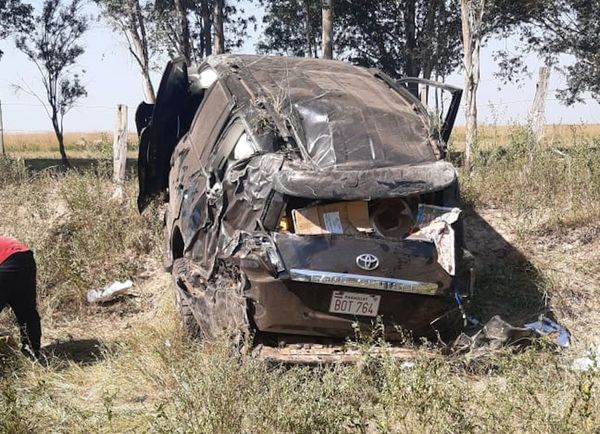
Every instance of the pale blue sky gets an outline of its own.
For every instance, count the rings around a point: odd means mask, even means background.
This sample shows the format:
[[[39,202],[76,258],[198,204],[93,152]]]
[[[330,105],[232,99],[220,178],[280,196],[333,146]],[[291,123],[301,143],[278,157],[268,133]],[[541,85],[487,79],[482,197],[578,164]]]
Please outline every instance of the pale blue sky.
[[[133,115],[136,106],[143,99],[143,90],[137,67],[131,58],[122,39],[102,22],[93,22],[91,30],[87,33],[84,43],[86,50],[80,62],[86,73],[83,79],[89,94],[65,118],[65,131],[111,131],[114,123],[114,108],[121,103],[129,106],[130,129],[134,130]],[[35,90],[40,91],[39,79],[35,67],[15,49],[12,40],[0,41],[0,47],[5,53],[0,62],[0,98],[2,105],[5,131],[51,131],[51,125],[43,109],[35,98],[22,93],[15,93],[12,84],[25,82]],[[499,84],[492,74],[498,69],[492,57],[494,49],[510,46],[511,40],[495,40],[482,49],[482,78],[478,99],[480,122],[504,124],[520,123],[525,120],[535,91],[535,78],[525,79],[521,87],[513,86],[503,86],[499,89]],[[600,105],[589,98],[583,103],[567,108],[554,99],[554,92],[551,91],[547,103],[546,118],[548,123],[600,123]],[[550,90],[556,89],[564,83],[564,77],[553,71],[550,80]],[[239,52],[253,53],[257,35],[253,33]],[[542,63],[534,55],[527,59],[528,66],[535,72]],[[462,76],[457,72],[446,81],[462,87]],[[160,72],[154,72],[154,81],[156,87],[160,78]],[[260,15],[260,11],[253,11],[251,6],[248,11]],[[42,1],[36,0],[32,4],[38,6]],[[462,111],[458,123],[463,123]]]

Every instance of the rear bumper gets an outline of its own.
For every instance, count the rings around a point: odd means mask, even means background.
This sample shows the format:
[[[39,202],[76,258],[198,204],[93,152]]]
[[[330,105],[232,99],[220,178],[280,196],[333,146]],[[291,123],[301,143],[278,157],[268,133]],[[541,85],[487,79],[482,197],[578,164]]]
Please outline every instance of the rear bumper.
[[[462,328],[462,313],[455,297],[456,293],[468,293],[456,285],[468,285],[463,276],[459,279],[449,275],[438,265],[435,246],[431,243],[415,241],[389,241],[364,237],[309,236],[279,235],[274,236],[277,253],[277,267],[273,266],[273,259],[266,255],[260,258],[251,254],[242,259],[240,264],[250,283],[246,295],[251,302],[253,319],[259,331],[267,332],[344,338],[354,335],[356,323],[363,330],[369,330],[375,323],[376,318],[329,312],[333,293],[340,291],[380,296],[378,315],[385,328],[386,339],[393,340],[402,338],[401,330],[408,331],[414,336],[435,337],[438,333],[443,336],[454,334]],[[381,265],[375,270],[367,271],[358,268],[356,257],[362,253],[369,253],[378,256]]]
[[[328,312],[334,291],[344,291],[364,294],[377,295],[381,297],[378,314],[385,328],[385,337],[391,341],[403,338],[401,330],[408,330],[415,337],[433,337],[438,333],[445,335],[453,334],[460,329],[462,321],[461,313],[453,298],[449,296],[434,296],[364,288],[289,280],[281,280],[265,274],[248,275],[250,286],[247,295],[253,308],[253,318],[258,330],[265,332],[344,338],[351,336],[355,333],[355,327],[357,323],[362,331],[369,331],[375,324],[375,318]]]

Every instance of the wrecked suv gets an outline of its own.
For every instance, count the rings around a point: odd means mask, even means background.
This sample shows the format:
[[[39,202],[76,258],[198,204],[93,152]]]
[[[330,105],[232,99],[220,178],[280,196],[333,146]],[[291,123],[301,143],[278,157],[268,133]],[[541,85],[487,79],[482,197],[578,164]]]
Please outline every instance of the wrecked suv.
[[[211,56],[198,67],[188,66],[182,58],[168,63],[154,105],[141,104],[135,116],[140,139],[139,162],[139,209],[146,207],[153,196],[163,194],[168,203],[165,214],[166,264],[175,277],[177,302],[188,332],[210,338],[225,330],[268,335],[300,335],[314,337],[344,338],[352,335],[357,325],[370,329],[378,317],[388,339],[397,339],[405,329],[417,336],[435,336],[460,329],[464,316],[462,307],[470,292],[472,277],[463,244],[456,171],[445,159],[447,143],[459,105],[461,90],[420,79],[393,80],[382,72],[328,60],[244,55]],[[439,87],[453,95],[445,117],[433,116],[410,91],[424,85]]]

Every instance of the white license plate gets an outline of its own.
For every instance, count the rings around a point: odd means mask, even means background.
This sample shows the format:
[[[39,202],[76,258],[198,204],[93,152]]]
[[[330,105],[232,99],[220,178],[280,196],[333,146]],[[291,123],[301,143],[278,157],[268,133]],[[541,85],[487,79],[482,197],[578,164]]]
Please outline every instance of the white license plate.
[[[340,313],[361,316],[368,316],[373,317],[377,316],[381,296],[358,293],[339,291],[334,291],[332,295],[329,311],[335,313]]]

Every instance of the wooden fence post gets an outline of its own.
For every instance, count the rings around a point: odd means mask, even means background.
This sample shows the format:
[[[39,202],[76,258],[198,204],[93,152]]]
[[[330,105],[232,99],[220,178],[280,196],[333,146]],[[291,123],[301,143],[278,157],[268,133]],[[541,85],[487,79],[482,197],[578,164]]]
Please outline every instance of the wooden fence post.
[[[114,196],[121,197],[123,184],[125,180],[126,171],[127,149],[128,123],[128,109],[126,105],[120,104],[117,107],[113,146],[113,180],[115,184],[115,191]]]

